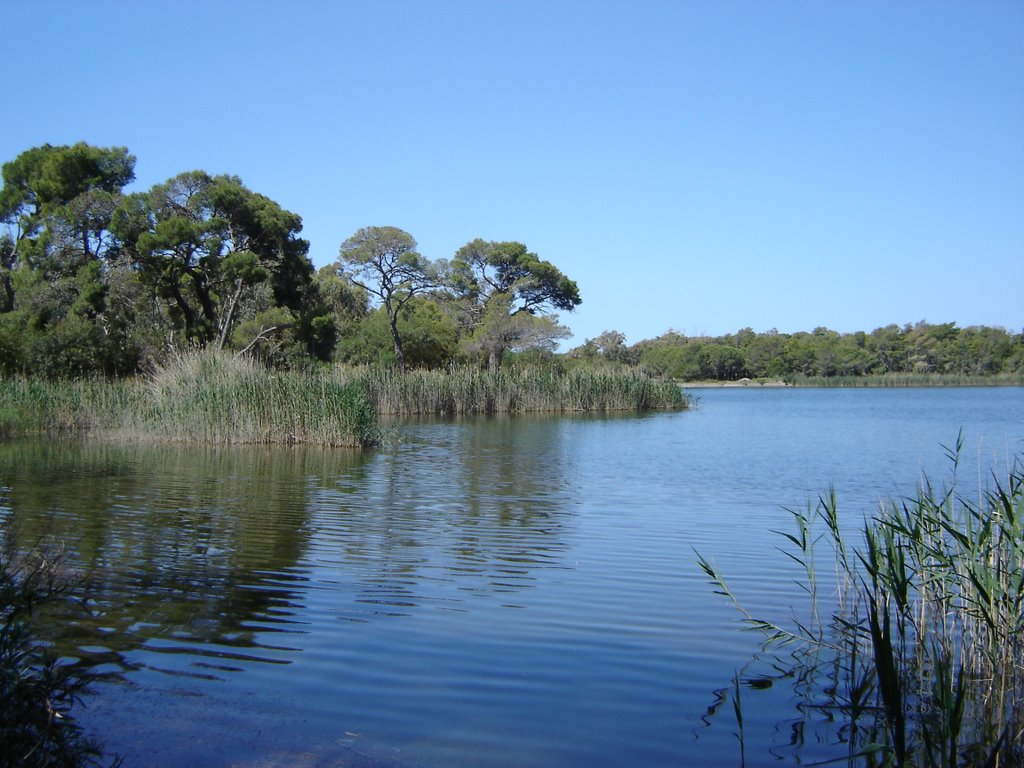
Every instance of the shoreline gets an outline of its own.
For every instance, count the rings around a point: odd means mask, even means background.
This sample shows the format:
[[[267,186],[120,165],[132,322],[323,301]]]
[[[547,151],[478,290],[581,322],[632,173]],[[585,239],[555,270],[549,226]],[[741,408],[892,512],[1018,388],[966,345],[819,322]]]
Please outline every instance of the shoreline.
[[[955,377],[944,377],[939,375],[931,378],[912,378],[904,380],[883,377],[841,378],[832,381],[816,379],[806,381],[788,382],[776,380],[741,379],[733,381],[708,381],[678,382],[678,386],[684,389],[733,388],[783,388],[796,389],[819,388],[929,388],[984,387],[1024,387],[1024,381],[1006,380],[993,380],[989,378],[973,377],[960,380]]]
[[[710,381],[680,382],[680,386],[685,389],[716,388],[784,388],[793,386],[781,380],[757,380],[746,378],[733,381]]]

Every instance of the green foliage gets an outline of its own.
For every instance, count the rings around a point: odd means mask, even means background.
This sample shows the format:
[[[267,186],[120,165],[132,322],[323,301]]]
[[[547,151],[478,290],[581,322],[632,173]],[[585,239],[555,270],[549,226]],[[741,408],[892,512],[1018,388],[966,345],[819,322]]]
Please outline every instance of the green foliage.
[[[639,362],[645,367],[660,375],[667,376],[674,379],[689,380],[696,380],[702,378],[701,350],[703,345],[697,343],[682,343],[650,344],[639,344]]]
[[[341,267],[338,262],[319,269],[306,295],[303,310],[298,319],[296,337],[301,340],[312,357],[321,361],[327,361],[333,358],[346,359],[346,354],[337,353],[336,349],[339,339],[356,335],[358,326],[368,313],[368,297],[366,291],[340,276]]]
[[[121,188],[133,178],[134,158],[123,148],[102,149],[81,143],[62,147],[46,145],[29,150],[3,166],[3,187],[0,191],[0,218],[8,229],[0,239],[0,317],[0,372],[24,371],[41,375],[65,377],[101,371],[117,372],[134,366],[126,341],[113,319],[116,310],[108,316],[109,281],[106,268],[120,257],[120,243],[109,230],[113,212],[122,199]],[[19,326],[24,334],[20,341],[11,338],[11,330]]]
[[[25,312],[0,313],[0,375],[9,376],[26,370],[27,347],[31,344],[33,334],[28,327],[28,319]]]
[[[436,302],[424,300],[415,300],[406,305],[399,319],[399,329],[405,341],[406,362],[411,366],[419,368],[440,368],[450,366],[455,360],[458,354],[458,329],[453,319],[442,311]]]
[[[402,338],[406,366],[412,368],[440,368],[449,366],[458,356],[458,330],[453,320],[441,310],[435,302],[416,298],[406,304],[398,318],[397,327]],[[335,357],[339,361],[354,365],[397,365],[390,329],[389,317],[383,307],[369,313],[362,322],[352,326],[348,334],[339,339]]]
[[[235,326],[276,307],[294,313],[292,340],[301,345],[299,353],[327,357],[333,340],[328,316],[314,294],[307,242],[298,237],[302,220],[266,197],[246,188],[237,177],[194,171],[181,174],[143,193],[124,196],[121,189],[134,178],[134,158],[123,147],[100,148],[81,143],[70,146],[37,146],[3,165],[3,186],[0,190],[0,220],[7,229],[0,234],[0,315],[20,313],[18,321],[4,320],[0,353],[0,370],[63,378],[102,372],[109,374],[135,373],[173,348],[192,344],[230,346]],[[8,331],[19,323],[28,337],[15,345]],[[81,349],[65,349],[64,345],[81,343]]]
[[[138,374],[174,351],[208,345],[236,351],[249,348],[267,362],[291,368],[327,360],[433,367],[475,362],[492,370],[530,350],[543,358],[570,334],[554,312],[571,311],[581,303],[577,284],[520,242],[472,240],[457,251],[450,263],[421,256],[410,234],[394,227],[363,227],[341,245],[338,261],[314,276],[300,217],[244,185],[238,177],[190,170],[140,193],[124,195],[124,187],[134,179],[135,158],[123,147],[98,148],[82,142],[66,146],[40,145],[3,164],[0,209],[0,372],[55,377]],[[620,333],[610,330],[571,353],[572,366],[642,365],[647,371],[683,380],[733,380],[743,377],[843,381],[856,377],[908,375],[983,377],[1000,382],[1024,374],[1024,336],[1003,329],[922,323],[844,335],[823,327],[795,334],[756,333],[747,327],[725,337],[688,337],[674,332],[627,347]],[[386,316],[387,345],[382,344],[380,316],[369,312],[372,300]]]
[[[582,346],[570,352],[567,358],[585,361],[592,364],[598,362],[627,365],[636,365],[639,361],[639,353],[627,347],[625,343],[626,336],[619,331],[611,330],[606,330],[596,338],[587,340]]]
[[[702,378],[721,380],[734,380],[743,377],[747,372],[745,359],[740,349],[724,344],[706,344],[700,348],[700,369]]]
[[[298,311],[312,279],[312,266],[307,258],[308,243],[298,237],[302,220],[264,196],[248,190],[236,176],[212,176],[201,171],[191,171],[154,186],[149,192],[131,197],[117,211],[111,226],[140,270],[141,280],[166,306],[172,328],[183,332],[187,341],[201,345],[213,342],[222,348],[230,338],[246,297],[251,301],[259,285],[265,282],[270,285],[274,305]]]
[[[15,303],[14,276],[12,271],[18,262],[17,248],[12,236],[3,232],[0,236],[0,314],[13,311]]]
[[[78,270],[75,276],[75,297],[70,309],[71,315],[90,320],[94,320],[102,314],[105,308],[105,304],[108,287],[102,277],[102,267],[99,262],[93,261],[85,264]]]
[[[85,377],[104,373],[104,365],[107,359],[106,339],[100,328],[84,319],[71,316],[51,325],[45,333],[35,334],[26,356],[26,366],[36,374],[52,379]]]
[[[105,149],[79,143],[72,146],[43,145],[25,152],[2,167],[3,187],[0,191],[0,219],[12,229],[11,239],[20,262],[32,268],[41,270],[48,278],[73,275],[85,263],[106,258],[116,251],[117,245],[109,236],[109,224],[114,209],[120,201],[122,188],[134,178],[134,159],[123,146]]]
[[[551,348],[556,340],[571,335],[549,313],[556,309],[571,311],[581,302],[577,285],[549,262],[542,260],[519,242],[487,242],[477,238],[459,249],[450,265],[449,282],[454,293],[461,323],[466,332],[466,349],[473,354],[482,354],[493,372],[497,369],[505,352],[534,348],[540,349]]]
[[[497,371],[506,352],[521,352],[527,350],[542,350],[553,351],[558,339],[567,338],[571,332],[550,316],[539,316],[524,311],[509,313],[511,298],[507,293],[493,294],[486,299],[479,322],[463,337],[462,348],[472,357],[482,355],[492,372]]]
[[[382,307],[372,311],[360,322],[349,326],[345,335],[339,338],[335,347],[334,358],[338,361],[352,365],[397,365],[388,317]]]
[[[1024,373],[1024,334],[1013,334],[1001,328],[971,327],[960,329],[951,323],[932,325],[923,322],[901,328],[893,324],[873,331],[843,334],[819,327],[813,331],[782,334],[773,330],[761,335],[744,328],[736,334],[719,337],[689,337],[673,332],[637,344],[628,351],[649,369],[683,380],[735,380],[742,377],[773,378],[816,383],[847,382],[861,379],[885,383],[874,377],[886,376],[891,385],[897,374],[942,377],[1004,377]]]
[[[231,337],[231,347],[238,350],[240,354],[247,354],[269,367],[285,369],[290,368],[301,368],[306,358],[304,344],[296,337],[296,319],[293,313],[282,307],[273,307],[259,313],[240,323],[235,328]]]
[[[439,268],[416,251],[416,243],[412,236],[400,229],[388,226],[362,228],[341,244],[339,252],[339,271],[354,284],[379,300],[381,307],[386,314],[395,362],[404,371],[406,361],[403,339],[398,318],[408,303],[417,296],[440,284]]]
[[[535,313],[549,308],[570,311],[581,303],[577,285],[549,262],[542,260],[519,242],[487,242],[477,238],[458,250],[451,264],[453,285],[459,294],[481,301],[494,294],[506,294],[509,298],[509,305],[513,313],[522,312]]]

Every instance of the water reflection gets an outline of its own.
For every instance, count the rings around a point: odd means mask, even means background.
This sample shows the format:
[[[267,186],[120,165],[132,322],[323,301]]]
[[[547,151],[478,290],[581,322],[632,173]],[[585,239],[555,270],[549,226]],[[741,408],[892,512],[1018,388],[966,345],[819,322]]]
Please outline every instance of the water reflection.
[[[571,477],[562,458],[561,424],[555,419],[516,420],[491,419],[477,421],[472,429],[456,422],[427,422],[405,428],[400,441],[368,463],[361,472],[340,476],[332,487],[319,489],[313,497],[316,537],[311,557],[322,570],[343,575],[354,583],[356,595],[344,618],[361,621],[367,615],[404,615],[421,603],[458,611],[464,593],[508,594],[537,584],[537,569],[560,568],[575,499]]]
[[[405,616],[419,607],[459,611],[471,595],[502,595],[502,605],[515,605],[514,593],[537,583],[536,569],[558,568],[565,549],[566,510],[572,507],[571,473],[564,467],[558,419],[517,421],[494,419],[470,429],[454,423],[422,424],[376,454],[296,448],[124,445],[23,441],[0,445],[1,532],[6,545],[26,550],[42,542],[65,542],[68,566],[82,577],[74,605],[53,616],[60,653],[112,674],[144,669],[203,679],[246,669],[254,663],[290,663],[313,622],[309,602],[328,603],[333,617],[360,622],[386,616]]]
[[[800,507],[834,482],[851,516],[874,510],[878,497],[906,487],[962,423],[967,434],[1006,435],[1018,445],[1024,401],[1019,392],[833,393],[806,391],[711,392],[696,411],[625,418],[528,418],[402,423],[391,442],[369,454],[293,449],[112,446],[21,442],[0,445],[0,516],[3,539],[25,547],[49,537],[68,541],[73,564],[85,577],[84,600],[51,618],[62,633],[61,648],[128,683],[103,685],[82,716],[128,765],[351,764],[355,755],[369,755],[362,764],[516,766],[721,765],[739,756],[728,704],[699,728],[714,692],[758,649],[755,637],[735,631],[734,612],[712,594],[693,559],[693,548],[719,559],[741,601],[788,618],[793,600],[787,559],[768,556],[791,521],[783,506]],[[755,730],[771,734],[763,754],[784,754],[794,736],[810,744],[828,731],[798,733],[779,720],[795,702],[789,680],[766,688],[741,680],[749,747]],[[800,750],[801,760],[835,757],[829,742]],[[771,671],[750,669],[763,682]]]
[[[62,541],[67,550],[67,565],[80,575],[70,615],[60,622],[59,651],[112,671],[137,669],[141,664],[173,674],[201,675],[238,669],[241,662],[282,662],[295,644],[285,636],[302,630],[301,601],[308,577],[299,562],[309,542],[309,495],[313,483],[364,461],[354,453],[250,448],[230,448],[89,444],[21,441],[0,446],[0,476],[6,489],[2,533],[6,545],[26,550],[42,542]],[[159,662],[133,654],[138,648],[160,653]]]

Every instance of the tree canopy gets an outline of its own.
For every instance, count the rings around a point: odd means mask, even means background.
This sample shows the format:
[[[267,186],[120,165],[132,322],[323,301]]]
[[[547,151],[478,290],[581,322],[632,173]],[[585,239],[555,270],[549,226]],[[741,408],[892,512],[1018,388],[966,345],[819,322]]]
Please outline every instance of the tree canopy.
[[[165,302],[174,328],[182,330],[187,340],[202,344],[214,342],[223,347],[230,337],[244,297],[254,299],[260,285],[265,287],[272,305],[298,311],[312,277],[312,265],[307,258],[308,242],[298,237],[302,219],[261,194],[250,191],[236,176],[212,176],[202,171],[184,172],[144,193],[131,196],[116,212],[114,226],[140,272],[142,282]]]
[[[0,238],[0,369],[33,368],[50,374],[65,371],[76,376],[98,368],[112,373],[133,366],[123,333],[124,320],[106,275],[115,271],[121,246],[110,230],[112,215],[123,199],[122,188],[133,179],[135,158],[123,147],[101,148],[80,143],[69,146],[44,145],[28,150],[2,166],[3,186],[0,190],[0,221],[5,226]]]
[[[570,335],[567,329],[559,325],[554,310],[572,311],[581,301],[577,285],[549,262],[542,260],[519,242],[491,242],[475,239],[458,250],[450,266],[450,284],[460,305],[462,324],[470,331],[466,344],[467,351],[484,353],[492,370],[497,369],[506,350],[553,349],[557,341]]]
[[[195,171],[183,173],[145,192],[126,195],[123,188],[134,179],[134,157],[123,147],[102,148],[80,143],[71,146],[31,148],[3,166],[0,211],[4,229],[0,236],[0,371],[29,371],[55,375],[117,374],[138,370],[146,360],[177,344],[237,345],[236,325],[270,312],[275,325],[259,327],[257,334],[294,327],[296,337],[314,332],[309,308],[316,305],[307,242],[299,237],[301,219],[268,198],[246,188],[238,177]]]
[[[1024,334],[1013,334],[1004,329],[979,326],[959,328],[953,323],[930,324],[924,321],[901,327],[893,324],[867,332],[861,331],[844,334],[822,327],[806,332],[783,334],[773,330],[758,334],[749,329],[719,337],[688,337],[671,331],[658,338],[639,342],[629,350],[641,363],[656,372],[687,380],[734,380],[742,377],[795,379],[801,377],[850,377],[886,374],[983,376],[1024,371]],[[577,357],[586,355],[588,350],[581,348],[570,353]]]
[[[3,164],[0,209],[0,374],[18,372],[51,376],[121,375],[137,372],[177,348],[210,345],[260,357],[276,365],[304,365],[314,360],[383,361],[402,367],[451,365],[478,359],[496,364],[506,352],[531,349],[550,352],[569,331],[557,323],[556,310],[570,310],[580,302],[577,285],[520,243],[472,241],[453,262],[424,258],[411,234],[392,226],[364,227],[341,243],[338,262],[315,273],[308,257],[309,243],[301,237],[302,219],[232,175],[196,170],[183,172],[144,191],[127,191],[134,178],[135,157],[124,147],[96,147],[83,142],[67,146],[40,145]]]
[[[60,146],[46,144],[26,150],[0,167],[0,371],[54,377],[133,375],[182,347],[213,345],[287,368],[329,361],[417,367],[488,366],[494,371],[507,360],[544,359],[559,365],[631,366],[682,379],[843,377],[879,374],[1016,375],[1024,371],[1024,335],[999,328],[923,322],[844,334],[823,327],[791,334],[744,329],[719,337],[688,337],[675,331],[627,346],[624,334],[610,329],[563,356],[554,357],[559,342],[570,335],[557,313],[572,312],[581,302],[577,283],[519,241],[470,240],[447,260],[424,257],[412,235],[394,226],[365,226],[340,244],[338,261],[314,273],[300,217],[232,175],[189,170],[143,191],[130,192],[136,159],[125,147],[97,147],[82,142]]]
[[[386,313],[395,358],[399,367],[404,370],[406,364],[402,338],[398,324],[399,314],[413,298],[441,284],[441,277],[437,265],[424,258],[416,250],[416,241],[406,232],[394,226],[374,226],[360,229],[341,244],[339,251],[339,270],[349,280],[377,299]]]

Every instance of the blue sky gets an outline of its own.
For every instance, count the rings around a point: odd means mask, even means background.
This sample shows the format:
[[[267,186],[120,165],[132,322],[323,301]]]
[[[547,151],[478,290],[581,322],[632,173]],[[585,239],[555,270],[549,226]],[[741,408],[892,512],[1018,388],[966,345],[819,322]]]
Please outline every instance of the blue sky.
[[[303,2],[36,2],[6,3],[4,49],[9,76],[0,131],[0,161],[43,143],[125,145],[138,157],[134,189],[144,189],[188,169],[237,174],[250,187],[302,216],[316,267],[332,262],[342,241],[363,225],[394,225],[410,232],[428,258],[448,258],[470,239],[519,240],[579,283],[583,304],[560,319],[575,332],[569,347],[613,328],[631,343],[675,329],[691,335],[730,333],[744,327],[791,332],[825,326],[844,332],[923,320],[1024,330],[1024,3],[1018,1],[768,2],[626,0]]]

